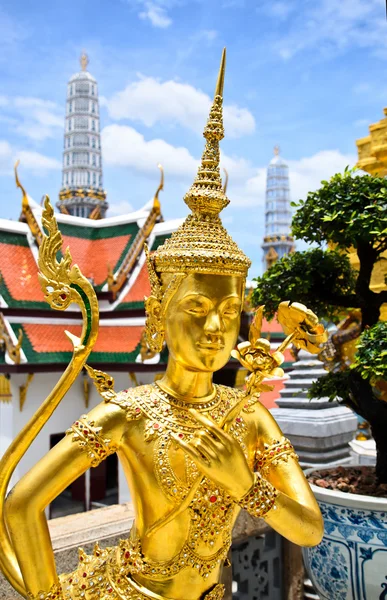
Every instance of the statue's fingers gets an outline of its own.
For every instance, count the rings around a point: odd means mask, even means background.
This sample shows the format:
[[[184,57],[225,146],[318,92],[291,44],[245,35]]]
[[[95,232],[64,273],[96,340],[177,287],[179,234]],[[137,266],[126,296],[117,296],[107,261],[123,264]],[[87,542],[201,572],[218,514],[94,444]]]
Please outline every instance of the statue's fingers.
[[[206,461],[208,466],[210,466],[212,461],[217,460],[217,452],[214,452],[208,444],[202,439],[197,438],[191,441],[195,448],[202,456]]]
[[[220,443],[215,440],[214,437],[209,434],[208,434],[204,429],[197,434],[197,439],[198,439],[211,451],[213,460],[214,459],[216,459],[218,455],[221,450]]]
[[[194,445],[190,444],[179,438],[176,434],[172,433],[171,436],[195,462],[198,462],[199,464],[203,463],[207,465],[208,461],[206,457],[204,457]]]
[[[221,429],[218,425],[208,418],[199,412],[194,409],[189,409],[190,414],[205,427],[206,430],[218,440],[225,444],[229,444],[230,442],[228,434]]]

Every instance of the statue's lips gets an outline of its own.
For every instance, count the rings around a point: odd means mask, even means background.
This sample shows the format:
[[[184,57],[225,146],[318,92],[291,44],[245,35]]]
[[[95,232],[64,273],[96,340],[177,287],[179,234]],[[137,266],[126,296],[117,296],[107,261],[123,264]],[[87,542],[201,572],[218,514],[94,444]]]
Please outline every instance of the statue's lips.
[[[197,345],[200,349],[204,350],[215,351],[219,351],[223,349],[224,348],[224,344],[220,343],[197,343]]]

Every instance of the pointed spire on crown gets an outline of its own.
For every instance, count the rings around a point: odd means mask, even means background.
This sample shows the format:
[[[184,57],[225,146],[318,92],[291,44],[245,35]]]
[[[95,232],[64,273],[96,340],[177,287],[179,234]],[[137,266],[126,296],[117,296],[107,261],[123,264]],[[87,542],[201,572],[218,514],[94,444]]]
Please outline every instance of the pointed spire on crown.
[[[224,137],[223,118],[223,112],[222,108],[223,100],[223,94],[226,60],[226,49],[224,49],[222,55],[213,103],[211,107],[209,117],[203,133],[206,143],[201,162],[197,175],[190,189],[184,197],[184,200],[195,215],[216,216],[230,203],[222,187],[219,165],[220,160],[219,143]]]
[[[223,53],[213,102],[204,132],[206,143],[200,166],[194,182],[184,199],[192,212],[172,235],[148,257],[147,261],[153,295],[157,297],[162,293],[159,273],[202,273],[222,275],[233,275],[245,277],[251,262],[233,240],[221,223],[219,213],[229,202],[221,182],[219,166],[219,142],[224,136],[222,116],[222,101],[226,55],[224,49]]]

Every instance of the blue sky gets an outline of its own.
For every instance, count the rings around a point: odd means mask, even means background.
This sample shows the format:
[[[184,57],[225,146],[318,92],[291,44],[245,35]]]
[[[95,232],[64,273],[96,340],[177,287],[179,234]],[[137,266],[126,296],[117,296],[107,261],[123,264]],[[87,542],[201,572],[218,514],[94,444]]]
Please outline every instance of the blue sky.
[[[188,213],[182,199],[194,176],[203,146],[202,132],[214,86],[222,48],[227,47],[227,70],[224,94],[226,137],[222,144],[223,162],[230,175],[228,194],[232,202],[222,215],[229,231],[253,261],[251,277],[261,271],[265,171],[276,143],[290,166],[292,200],[304,197],[309,189],[317,189],[320,180],[356,161],[355,140],[368,134],[368,124],[381,120],[387,100],[387,28],[385,0],[176,0],[83,0],[19,2],[3,0],[0,9],[0,217],[17,219],[20,211],[20,194],[14,183],[11,166],[16,158],[21,158],[20,177],[29,194],[38,202],[45,192],[56,202],[61,182],[61,164],[66,84],[70,76],[79,69],[79,56],[84,49],[90,57],[89,71],[98,79],[101,102],[101,117],[104,182],[113,215],[141,207],[153,195],[158,182],[157,162],[165,166],[165,189],[161,198],[165,218],[176,218]]]

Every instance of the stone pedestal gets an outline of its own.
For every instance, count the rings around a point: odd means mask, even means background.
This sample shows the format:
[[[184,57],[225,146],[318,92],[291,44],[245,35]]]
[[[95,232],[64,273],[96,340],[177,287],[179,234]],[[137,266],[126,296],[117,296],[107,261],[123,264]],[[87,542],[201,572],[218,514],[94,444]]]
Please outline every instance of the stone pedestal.
[[[279,408],[272,409],[271,412],[285,435],[294,444],[302,468],[339,465],[351,462],[350,448],[349,443],[354,437],[357,427],[357,417],[350,409],[335,402],[331,402],[327,399],[309,400],[307,396],[307,392],[313,381],[326,373],[322,363],[316,356],[304,351],[300,351],[289,377],[280,393],[280,397],[276,402]]]

